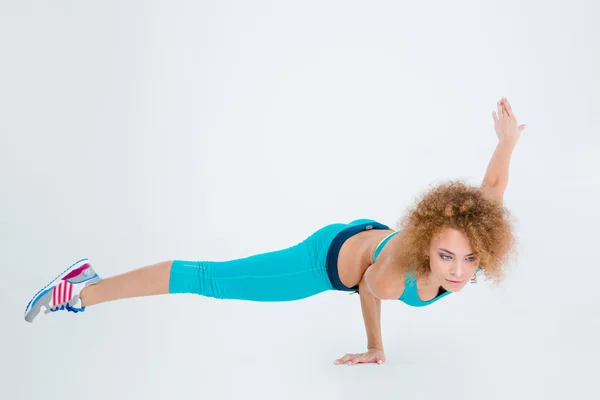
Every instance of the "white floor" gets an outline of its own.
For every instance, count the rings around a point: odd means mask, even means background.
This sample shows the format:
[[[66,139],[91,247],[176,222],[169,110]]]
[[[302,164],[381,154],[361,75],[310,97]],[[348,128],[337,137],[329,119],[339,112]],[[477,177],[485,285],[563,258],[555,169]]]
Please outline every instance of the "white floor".
[[[597,399],[597,361],[600,351],[599,277],[600,131],[600,31],[596,22],[600,7],[596,1],[513,1],[358,2],[320,0],[296,2],[252,1],[3,2],[0,8],[0,245],[1,262],[0,398],[7,399],[435,399],[525,399],[558,398]],[[508,96],[520,121],[529,125],[513,154],[506,205],[516,217],[521,252],[507,280],[499,288],[483,281],[426,309],[412,309],[398,302],[385,302],[382,322],[388,362],[383,365],[335,366],[332,361],[345,353],[364,351],[366,343],[358,296],[330,292],[294,303],[266,304],[216,300],[193,296],[165,296],[104,304],[77,315],[57,313],[27,325],[22,313],[29,298],[69,263],[88,256],[102,276],[111,276],[143,265],[174,258],[224,260],[289,246],[324,224],[369,217],[394,226],[415,197],[434,183],[457,178],[479,185],[496,144],[491,114],[499,97]]]

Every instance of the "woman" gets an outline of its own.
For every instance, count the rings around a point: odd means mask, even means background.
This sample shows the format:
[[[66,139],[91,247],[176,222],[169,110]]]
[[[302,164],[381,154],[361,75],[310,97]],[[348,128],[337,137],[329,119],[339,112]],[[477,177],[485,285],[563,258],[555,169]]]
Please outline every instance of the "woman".
[[[493,116],[499,143],[489,165],[481,187],[472,187],[460,182],[450,182],[439,185],[423,195],[401,222],[399,230],[395,231],[377,221],[365,219],[346,223],[334,223],[321,228],[303,241],[289,248],[229,261],[165,261],[102,280],[86,259],[78,261],[35,295],[26,308],[25,319],[31,323],[43,308],[45,313],[64,310],[77,313],[91,306],[113,300],[161,294],[192,293],[214,298],[256,301],[290,301],[302,299],[329,290],[359,292],[368,341],[366,353],[348,354],[337,360],[335,364],[383,363],[385,358],[380,328],[380,300],[398,300],[415,307],[426,306],[462,289],[479,271],[498,281],[515,243],[508,212],[503,206],[503,194],[508,182],[509,161],[513,150],[525,125],[518,126],[509,102],[503,97],[498,103]]]

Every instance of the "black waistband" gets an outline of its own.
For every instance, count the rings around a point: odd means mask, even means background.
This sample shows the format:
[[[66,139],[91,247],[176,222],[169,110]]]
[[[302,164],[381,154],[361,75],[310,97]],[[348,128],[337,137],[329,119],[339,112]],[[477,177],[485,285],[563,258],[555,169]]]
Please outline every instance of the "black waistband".
[[[346,287],[341,281],[339,277],[338,266],[338,258],[339,252],[342,246],[347,239],[356,234],[366,230],[377,229],[382,229],[386,230],[391,229],[387,226],[377,222],[370,222],[348,227],[337,234],[329,247],[326,262],[327,272],[331,283],[334,289],[342,291],[354,291],[358,290],[358,286],[351,288]]]

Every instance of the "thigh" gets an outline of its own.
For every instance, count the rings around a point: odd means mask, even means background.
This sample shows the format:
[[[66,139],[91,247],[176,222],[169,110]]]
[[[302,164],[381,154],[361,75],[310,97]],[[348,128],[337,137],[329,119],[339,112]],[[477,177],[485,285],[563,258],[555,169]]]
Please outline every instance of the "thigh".
[[[290,301],[305,298],[332,289],[330,284],[324,262],[325,257],[320,257],[316,254],[313,241],[309,238],[305,241],[289,248],[250,256],[245,258],[226,261],[190,261],[178,260],[173,263],[171,272],[170,293],[194,293],[213,298],[271,302],[276,301]]]

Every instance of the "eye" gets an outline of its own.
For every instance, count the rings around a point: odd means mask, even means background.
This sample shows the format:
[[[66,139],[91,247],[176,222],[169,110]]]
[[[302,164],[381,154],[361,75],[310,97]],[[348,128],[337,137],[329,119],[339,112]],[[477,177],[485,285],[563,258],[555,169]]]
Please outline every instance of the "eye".
[[[448,255],[439,253],[440,257],[444,260],[450,260],[452,257]],[[469,257],[468,260],[470,262],[475,262],[476,258],[474,257]],[[444,258],[444,257],[448,257],[449,258]]]

